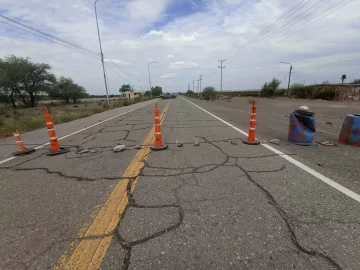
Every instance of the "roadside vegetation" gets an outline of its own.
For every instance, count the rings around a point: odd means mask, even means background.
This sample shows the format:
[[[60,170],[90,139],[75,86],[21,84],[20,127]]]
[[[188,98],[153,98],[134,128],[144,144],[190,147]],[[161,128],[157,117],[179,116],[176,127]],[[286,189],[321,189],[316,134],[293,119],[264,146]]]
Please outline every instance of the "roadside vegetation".
[[[55,100],[59,102],[46,105],[47,106],[55,124],[67,122],[86,117],[112,109],[130,105],[136,103],[151,99],[148,97],[137,97],[133,99],[120,99],[111,103],[111,108],[107,105],[105,97],[102,101],[87,103],[81,103],[80,99],[90,97],[85,88],[77,84],[70,78],[63,77],[57,78],[51,71],[50,65],[43,63],[34,63],[28,58],[19,57],[11,55],[0,60],[0,138],[11,136],[17,129],[21,132],[29,131],[40,128],[45,127],[43,112],[45,105],[38,102],[44,100]]]

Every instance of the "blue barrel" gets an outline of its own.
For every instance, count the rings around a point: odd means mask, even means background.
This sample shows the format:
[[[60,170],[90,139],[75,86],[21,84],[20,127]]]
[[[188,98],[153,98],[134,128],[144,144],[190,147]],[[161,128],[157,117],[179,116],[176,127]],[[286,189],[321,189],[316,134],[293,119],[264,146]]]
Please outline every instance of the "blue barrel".
[[[288,134],[288,142],[299,145],[312,145],[312,142],[316,134],[316,130],[314,114],[310,112],[298,110],[290,114],[290,122]]]
[[[339,136],[339,140],[338,141],[343,144],[347,145],[360,147],[360,114],[348,114],[345,119]]]

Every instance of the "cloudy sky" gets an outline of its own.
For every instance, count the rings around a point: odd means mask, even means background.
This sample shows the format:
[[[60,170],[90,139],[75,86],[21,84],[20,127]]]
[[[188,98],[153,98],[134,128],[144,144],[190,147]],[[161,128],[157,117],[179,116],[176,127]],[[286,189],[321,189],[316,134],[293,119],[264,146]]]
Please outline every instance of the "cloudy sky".
[[[264,82],[276,77],[281,80],[284,88],[287,84],[289,66],[278,62],[290,62],[293,66],[292,82],[311,84],[315,82],[320,83],[324,81],[339,82],[342,74],[346,74],[349,81],[360,77],[360,0],[150,0],[98,0],[98,17],[109,81],[110,93],[117,93],[120,86],[125,83],[129,83],[138,89],[144,90],[148,89],[148,63],[154,61],[158,62],[151,65],[152,85],[161,85],[166,92],[186,91],[189,83],[203,75],[202,86],[213,86],[220,89],[220,72],[218,60],[225,59],[223,73],[223,90],[259,89]],[[0,0],[0,14],[84,48],[92,52],[90,55],[65,47],[0,22],[0,57],[12,54],[30,58],[34,61],[49,63],[57,76],[71,77],[77,83],[82,85],[92,94],[104,94],[104,85],[100,60],[93,0],[64,0],[60,1],[36,0]],[[10,22],[0,18],[4,22]]]

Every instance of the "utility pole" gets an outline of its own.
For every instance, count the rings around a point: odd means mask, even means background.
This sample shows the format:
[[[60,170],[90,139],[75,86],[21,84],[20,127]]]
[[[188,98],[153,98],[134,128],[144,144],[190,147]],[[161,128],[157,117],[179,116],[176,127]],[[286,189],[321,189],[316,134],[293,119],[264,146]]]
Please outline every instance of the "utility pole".
[[[227,61],[225,60],[218,60],[219,63],[220,61],[220,66],[218,66],[221,70],[221,82],[220,86],[221,92],[221,100],[222,98],[222,71],[224,67],[225,69],[225,66],[223,66],[223,62]]]
[[[201,83],[202,77],[204,75],[199,75],[200,79],[199,78],[200,88],[200,92],[199,90],[200,94],[202,91]]]
[[[193,93],[194,91],[194,84],[195,80],[191,81],[193,82]]]
[[[151,84],[150,69],[150,64],[156,63],[158,62],[151,62],[149,63],[148,64],[148,70],[149,80],[150,90],[151,100],[152,98],[152,89]]]
[[[198,97],[199,95],[199,81],[201,80],[197,80],[197,87]]]
[[[291,63],[283,62],[279,62],[281,63],[290,65],[289,78],[288,83],[288,87],[287,92],[288,98],[290,95],[289,90],[290,86],[291,76],[292,68],[292,64]]]
[[[188,92],[190,89],[190,83],[188,83]]]
[[[98,22],[96,6],[97,0],[95,0],[94,5],[95,12],[96,18],[97,29],[99,42],[100,47],[101,61],[103,70],[104,80],[106,92],[108,106],[110,107],[110,104],[108,92],[108,88],[106,76],[105,71],[104,60],[102,48],[100,35]]]

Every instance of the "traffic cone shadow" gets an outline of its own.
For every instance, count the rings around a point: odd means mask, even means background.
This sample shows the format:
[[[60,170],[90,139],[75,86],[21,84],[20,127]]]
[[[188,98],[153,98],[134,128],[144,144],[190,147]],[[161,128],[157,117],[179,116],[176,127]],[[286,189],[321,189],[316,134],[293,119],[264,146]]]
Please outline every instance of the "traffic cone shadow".
[[[163,150],[167,149],[168,147],[167,145],[163,144],[161,131],[160,116],[160,115],[157,103],[156,105],[155,103],[155,109],[154,113],[155,117],[155,145],[153,145],[150,147],[151,149],[156,151]]]
[[[35,152],[35,149],[31,148],[26,148],[23,143],[22,140],[22,139],[17,129],[15,133],[13,133],[13,134],[16,139],[16,143],[18,148],[18,151],[13,153],[13,155],[17,156],[26,155]]]
[[[69,150],[68,148],[60,147],[56,134],[52,120],[47,108],[45,106],[44,113],[47,128],[48,130],[48,134],[50,142],[50,152],[45,155],[50,156],[52,156],[62,154],[70,151]]]

